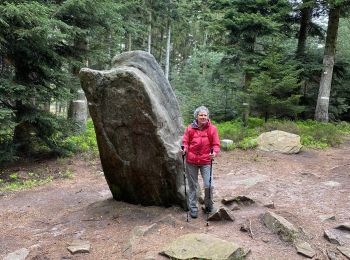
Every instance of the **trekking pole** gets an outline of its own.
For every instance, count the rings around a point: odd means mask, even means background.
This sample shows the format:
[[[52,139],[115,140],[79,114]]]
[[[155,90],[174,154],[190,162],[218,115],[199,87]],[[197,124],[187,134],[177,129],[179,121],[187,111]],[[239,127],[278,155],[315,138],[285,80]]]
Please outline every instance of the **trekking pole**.
[[[186,186],[187,186],[186,182],[186,178],[185,163],[185,154],[182,154],[183,165],[183,169],[184,185],[185,196],[186,204],[187,217],[186,221],[189,222],[189,215],[188,206],[187,191]],[[181,147],[182,151],[184,151],[184,147],[182,144]]]
[[[213,159],[211,159],[210,168],[209,186],[209,199],[208,197],[209,203],[211,203],[211,187],[212,173],[212,169]],[[209,226],[209,209],[207,212],[207,220],[206,225]],[[213,154],[213,148],[211,148],[210,153],[211,154]]]

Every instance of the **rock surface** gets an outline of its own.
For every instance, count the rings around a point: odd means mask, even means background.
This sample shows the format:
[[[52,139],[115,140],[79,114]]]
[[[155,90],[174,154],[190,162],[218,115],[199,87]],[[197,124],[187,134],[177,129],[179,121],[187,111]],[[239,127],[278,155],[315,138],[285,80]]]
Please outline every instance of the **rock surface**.
[[[223,220],[232,221],[232,223],[235,219],[233,215],[226,209],[222,207],[223,208],[221,208],[215,212],[210,214],[210,216],[208,218],[209,221],[219,221]]]
[[[232,260],[235,259],[242,259],[245,254],[243,248],[239,246],[234,243],[225,241],[215,237],[205,234],[200,234],[192,233],[179,237],[169,245],[166,249],[160,253],[174,259],[219,259],[223,260],[228,259]]]
[[[25,260],[29,253],[29,250],[25,248],[22,248],[18,250],[9,254],[2,259],[4,260]]]
[[[99,71],[88,69],[81,69],[80,74],[81,84],[88,101],[90,114],[93,120],[103,169],[108,185],[115,199],[137,204],[167,206],[177,204],[185,207],[185,199],[183,194],[182,161],[178,153],[183,126],[177,101],[169,83],[165,78],[163,72],[152,55],[142,51],[125,52],[114,58],[112,69],[105,71]]]
[[[277,130],[276,130],[264,133],[259,136],[257,141],[258,145],[258,149],[265,151],[272,152],[278,152],[287,154],[291,154],[298,153],[302,147],[301,143],[300,142],[300,136],[286,132]]]
[[[341,230],[337,229],[329,229],[324,231],[324,236],[330,243],[343,246],[348,240],[350,243],[350,240],[346,237],[346,233]]]
[[[350,247],[346,247],[345,246],[341,247],[337,247],[338,250],[345,256],[349,259],[350,259]]]
[[[91,246],[89,242],[88,241],[84,241],[76,240],[78,241],[73,241],[67,248],[70,253],[73,254],[84,253],[88,253],[90,252],[90,248]]]
[[[293,224],[281,216],[278,215],[272,212],[269,211],[264,214],[264,222],[267,227],[280,236],[282,240],[289,242],[294,242],[298,235],[298,231]]]
[[[299,241],[301,242],[297,242],[295,245],[296,248],[298,253],[303,255],[309,258],[311,258],[315,256],[316,255],[316,251],[306,242]]]
[[[220,141],[221,147],[223,150],[229,150],[230,146],[233,146],[233,140],[227,139],[223,139]]]

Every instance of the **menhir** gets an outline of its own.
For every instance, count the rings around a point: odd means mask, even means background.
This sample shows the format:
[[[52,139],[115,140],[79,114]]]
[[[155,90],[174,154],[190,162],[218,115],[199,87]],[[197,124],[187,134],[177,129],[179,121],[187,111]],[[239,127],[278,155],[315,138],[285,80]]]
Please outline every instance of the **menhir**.
[[[90,114],[93,121],[103,170],[110,189],[115,199],[137,204],[167,206],[177,204],[185,207],[185,200],[183,193],[182,161],[178,153],[183,126],[178,104],[170,85],[153,56],[147,52],[139,51],[133,51],[124,53],[114,58],[112,69],[103,71],[92,70],[84,68],[80,72],[81,84],[88,101]]]

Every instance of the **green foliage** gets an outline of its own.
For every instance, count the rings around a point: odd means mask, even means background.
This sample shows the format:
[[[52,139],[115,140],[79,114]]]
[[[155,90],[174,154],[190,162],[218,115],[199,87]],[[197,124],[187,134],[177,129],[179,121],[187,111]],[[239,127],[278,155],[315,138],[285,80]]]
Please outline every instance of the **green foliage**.
[[[229,107],[223,102],[218,102],[216,101],[225,99],[225,90],[212,80],[212,76],[213,72],[220,63],[222,57],[221,53],[205,51],[206,50],[197,50],[191,58],[187,62],[183,69],[179,72],[174,71],[171,83],[174,89],[181,107],[183,117],[186,123],[193,120],[193,112],[199,105],[206,105],[210,111],[210,115],[212,119],[217,119],[225,113],[225,109],[229,110]]]
[[[247,127],[243,127],[242,122],[238,120],[216,124],[221,139],[230,139],[234,141],[234,144],[228,150],[236,148],[244,149],[250,149],[257,146],[257,138],[261,133],[269,131],[278,130],[300,135],[301,139],[301,144],[306,147],[311,148],[324,149],[324,148],[336,146],[342,143],[345,135],[350,135],[350,124],[346,122],[334,123],[320,123],[312,120],[302,121],[278,120],[277,119],[271,120],[265,123],[262,119],[250,117]]]
[[[233,120],[233,121],[216,124],[220,138],[223,139],[230,139],[234,141],[235,147],[247,147],[249,146],[254,147],[255,145],[253,139],[257,137],[259,133],[255,125],[259,125],[259,120],[257,119],[251,121],[251,125],[247,127],[247,128],[243,126],[242,122],[239,120]]]
[[[344,141],[343,137],[347,130],[343,131],[344,129],[348,129],[348,126],[341,129],[338,128],[338,124],[334,123],[318,123],[312,120],[308,120],[306,121],[297,121],[296,123],[300,131],[301,139],[302,144],[306,146],[317,148],[323,148],[332,146],[336,146],[342,143]],[[349,134],[350,132],[346,132]]]
[[[63,178],[65,178],[72,179],[74,176],[73,170],[72,172],[70,169],[67,169],[67,170],[59,175]]]
[[[74,135],[70,136],[64,140],[64,147],[68,150],[72,152],[91,152],[95,155],[98,155],[98,149],[97,145],[96,136],[92,120],[90,118],[87,123],[87,127],[86,131],[78,135]]]
[[[256,114],[260,113],[260,116],[264,116],[266,121],[270,116],[289,117],[295,118],[304,110],[299,104],[300,93],[299,95],[300,84],[298,81],[301,70],[297,69],[298,64],[293,60],[286,60],[287,58],[282,48],[274,43],[272,43],[271,47],[268,49],[267,54],[260,63],[260,72],[258,76],[253,78],[248,90],[251,101],[251,106]]]

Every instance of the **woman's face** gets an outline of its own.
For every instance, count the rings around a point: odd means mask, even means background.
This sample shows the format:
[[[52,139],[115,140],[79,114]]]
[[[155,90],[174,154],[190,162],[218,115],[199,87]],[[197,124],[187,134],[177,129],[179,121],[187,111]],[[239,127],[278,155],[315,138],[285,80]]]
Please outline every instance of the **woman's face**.
[[[208,114],[205,112],[199,112],[197,118],[198,125],[201,126],[205,125],[208,121]]]

